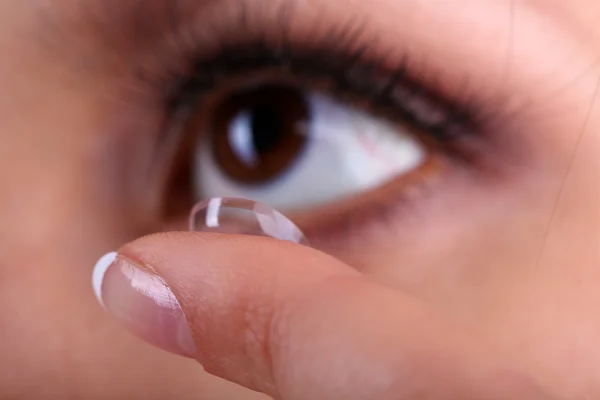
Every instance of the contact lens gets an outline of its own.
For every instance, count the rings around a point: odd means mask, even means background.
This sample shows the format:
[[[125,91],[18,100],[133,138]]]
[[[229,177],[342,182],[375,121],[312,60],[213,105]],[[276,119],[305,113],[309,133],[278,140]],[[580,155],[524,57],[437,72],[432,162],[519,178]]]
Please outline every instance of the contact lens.
[[[200,202],[194,206],[190,214],[189,227],[190,231],[198,231],[252,235],[265,236],[309,246],[308,241],[300,229],[289,219],[281,213],[270,206],[246,199],[216,197]]]

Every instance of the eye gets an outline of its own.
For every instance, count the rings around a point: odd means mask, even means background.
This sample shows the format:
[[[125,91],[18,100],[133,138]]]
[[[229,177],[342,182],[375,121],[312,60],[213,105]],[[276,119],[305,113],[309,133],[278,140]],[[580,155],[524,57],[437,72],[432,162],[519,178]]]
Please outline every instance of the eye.
[[[264,81],[250,85],[239,85],[207,102],[203,110],[192,118],[185,128],[186,134],[196,138],[191,163],[194,195],[196,199],[219,196],[248,198],[283,209],[301,209],[332,202],[373,189],[416,169],[425,163],[429,155],[428,148],[407,128],[373,116],[368,113],[320,92],[304,89],[294,84],[271,81]]]
[[[425,209],[427,199],[432,198],[450,178],[462,179],[462,171],[472,171],[484,155],[479,142],[481,122],[475,118],[478,104],[447,99],[409,73],[408,61],[387,62],[385,55],[365,53],[350,30],[346,41],[316,32],[295,32],[285,29],[279,34],[262,31],[256,21],[244,18],[239,24],[234,17],[224,29],[196,24],[163,59],[173,60],[166,68],[144,74],[159,91],[165,110],[163,135],[158,148],[166,160],[164,174],[159,176],[163,189],[161,225],[178,228],[195,202],[212,197],[246,198],[283,210],[315,238],[329,242],[365,235],[369,227],[394,229],[401,215]]]

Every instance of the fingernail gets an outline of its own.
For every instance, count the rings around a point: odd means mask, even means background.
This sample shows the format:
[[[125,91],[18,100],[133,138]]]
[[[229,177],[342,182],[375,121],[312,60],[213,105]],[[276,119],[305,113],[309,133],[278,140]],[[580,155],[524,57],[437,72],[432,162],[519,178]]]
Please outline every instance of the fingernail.
[[[92,278],[93,289],[99,302],[106,310],[117,318],[133,333],[142,339],[162,349],[184,356],[192,357],[195,352],[195,347],[189,327],[180,305],[173,293],[164,280],[144,266],[138,265],[128,259],[121,257],[114,251],[103,256],[95,265]]]

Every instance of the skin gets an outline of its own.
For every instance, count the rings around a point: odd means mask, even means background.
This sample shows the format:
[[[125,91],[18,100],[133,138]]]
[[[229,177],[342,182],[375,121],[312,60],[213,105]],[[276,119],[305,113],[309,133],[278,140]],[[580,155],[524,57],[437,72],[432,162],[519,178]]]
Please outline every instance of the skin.
[[[334,263],[318,249],[338,259],[336,268],[354,270],[377,286],[376,295],[360,285],[356,292],[382,318],[399,304],[418,304],[439,319],[457,328],[456,340],[441,341],[456,354],[468,354],[472,370],[495,371],[496,362],[520,373],[529,384],[517,384],[509,378],[507,398],[526,398],[538,385],[557,399],[600,399],[600,315],[595,306],[600,303],[600,110],[596,94],[600,80],[598,19],[600,4],[596,1],[506,0],[401,0],[347,1],[343,7],[333,0],[298,2],[293,28],[305,32],[323,4],[332,8],[323,18],[344,18],[350,12],[366,16],[370,32],[375,32],[394,58],[406,51],[418,60],[423,82],[435,81],[450,98],[468,82],[476,101],[486,99],[499,118],[496,131],[505,136],[489,155],[496,167],[477,175],[457,173],[432,186],[431,195],[418,201],[417,213],[408,217],[404,213],[392,227],[355,232],[356,237],[317,242],[315,254],[298,253],[298,260],[310,260],[306,275],[316,276]],[[164,179],[147,179],[149,165],[164,173],[170,163],[150,160],[154,142],[148,138],[159,123],[154,104],[144,104],[132,86],[126,66],[128,58],[142,57],[144,43],[126,39],[127,17],[115,18],[114,29],[121,41],[110,47],[72,0],[53,1],[51,7],[39,1],[0,1],[0,222],[0,398],[150,398],[259,399],[265,396],[205,373],[193,360],[168,354],[136,339],[98,305],[90,288],[91,267],[100,255],[145,234],[182,225],[161,215],[160,204],[165,195]],[[180,286],[188,278],[198,290],[202,282],[183,259],[201,259],[197,268],[258,268],[243,239],[227,258],[225,249],[206,240],[175,234],[168,237],[154,237],[123,248],[130,257],[145,261],[174,288],[188,317],[205,298],[190,297]],[[296,380],[284,391],[259,373],[259,382],[242,382],[237,374],[209,367],[209,372],[282,398],[316,398],[296,390]],[[425,323],[418,332],[428,332],[429,342],[399,340],[399,348],[431,344],[445,337],[437,322]],[[300,250],[265,244],[261,268],[277,268],[272,262]],[[305,316],[323,325],[327,318],[314,305]],[[220,345],[201,344],[200,353],[220,355]],[[343,302],[327,308],[333,315],[353,303]],[[289,271],[290,282],[304,275],[300,266]],[[379,293],[393,292],[388,311]],[[198,0],[187,5],[191,10],[204,4]],[[375,341],[377,328],[364,334]],[[479,393],[473,385],[464,385],[476,397]],[[333,396],[326,384],[320,393]],[[323,299],[325,305],[335,304],[335,299]],[[361,355],[377,349],[366,346]],[[297,372],[308,380],[308,370]]]

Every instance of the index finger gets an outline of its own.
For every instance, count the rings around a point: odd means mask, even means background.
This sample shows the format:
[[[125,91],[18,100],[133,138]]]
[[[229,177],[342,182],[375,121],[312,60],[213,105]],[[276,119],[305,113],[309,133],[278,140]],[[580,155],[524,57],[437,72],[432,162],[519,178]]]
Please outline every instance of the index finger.
[[[174,349],[198,360],[210,373],[281,399],[357,400],[362,399],[396,400],[421,399],[547,399],[546,394],[530,379],[505,363],[471,334],[449,321],[445,321],[417,300],[374,283],[337,260],[309,248],[257,237],[192,233],[172,233],[143,238],[122,248],[116,260],[106,271],[101,288],[101,298],[108,310],[121,317],[137,335],[157,345],[173,350],[184,334],[190,335],[192,347]],[[173,329],[173,321],[187,321],[189,330]]]

